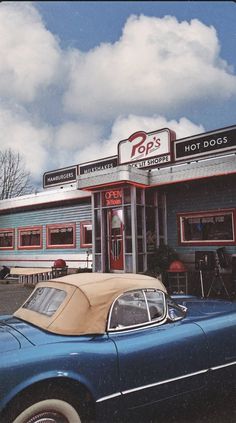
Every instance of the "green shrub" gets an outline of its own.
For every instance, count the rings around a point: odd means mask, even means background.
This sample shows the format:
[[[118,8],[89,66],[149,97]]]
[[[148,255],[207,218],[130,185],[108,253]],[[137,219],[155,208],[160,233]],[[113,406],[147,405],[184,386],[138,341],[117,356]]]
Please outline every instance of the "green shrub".
[[[147,275],[157,277],[161,275],[161,276],[163,283],[167,282],[167,271],[170,265],[173,261],[178,259],[178,255],[176,251],[171,247],[167,245],[162,245],[153,252],[153,254],[149,255],[147,269],[145,273]]]

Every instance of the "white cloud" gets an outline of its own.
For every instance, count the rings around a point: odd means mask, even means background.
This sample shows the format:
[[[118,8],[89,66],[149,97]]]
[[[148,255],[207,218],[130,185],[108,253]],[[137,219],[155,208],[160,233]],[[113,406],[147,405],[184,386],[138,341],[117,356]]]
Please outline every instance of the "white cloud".
[[[227,99],[236,94],[236,77],[228,65],[220,56],[220,45],[215,28],[207,26],[197,20],[189,22],[179,22],[173,17],[158,18],[132,16],[126,21],[121,38],[115,44],[103,44],[88,52],[81,52],[77,50],[62,50],[56,37],[47,29],[33,3],[27,2],[3,2],[0,7],[0,54],[2,58],[0,65],[0,95],[3,100],[0,104],[0,137],[1,149],[10,148],[18,152],[24,157],[27,169],[31,171],[34,180],[42,180],[42,176],[45,171],[68,166],[117,154],[117,145],[120,140],[128,138],[132,133],[141,130],[148,132],[167,127],[175,131],[178,138],[204,132],[203,125],[192,123],[190,109],[199,109],[204,98],[207,98],[209,108],[217,100]],[[178,116],[178,120],[170,118]]]
[[[108,137],[104,139],[102,126],[72,121],[55,127],[48,125],[38,125],[31,122],[26,112],[22,109],[10,110],[0,104],[0,139],[1,149],[6,149],[11,148],[14,152],[19,152],[26,165],[26,169],[31,172],[33,181],[42,183],[42,175],[46,171],[94,160],[97,160],[117,154],[117,148],[119,141],[127,138],[133,133],[139,130],[143,130],[149,132],[164,128],[169,128],[176,132],[177,138],[181,138],[186,136],[204,132],[203,126],[195,124],[186,118],[182,118],[178,121],[174,120],[168,120],[164,117],[160,116],[155,116],[151,117],[145,116],[130,115],[126,117],[121,117],[115,120]]]
[[[154,116],[150,117],[146,116],[129,115],[128,117],[118,118],[114,123],[109,137],[102,142],[98,143],[94,142],[84,147],[81,152],[82,157],[87,157],[87,160],[94,160],[118,154],[117,153],[117,148],[119,141],[126,139],[136,131],[141,131],[150,132],[161,129],[166,128],[173,130],[176,134],[176,138],[178,139],[192,135],[198,134],[204,132],[204,126],[195,124],[183,116],[179,121],[173,120],[168,120],[162,116]]]
[[[197,20],[179,22],[173,17],[167,16],[162,19],[143,16],[131,16],[125,24],[122,37],[115,44],[103,44],[87,53],[81,54],[76,51],[70,55],[71,64],[70,83],[69,88],[65,95],[65,106],[67,111],[96,119],[112,119],[121,114],[149,114],[169,112],[171,108],[178,107],[207,98],[211,101],[215,99],[224,99],[236,94],[236,77],[230,73],[230,69],[226,62],[220,58],[220,47],[215,28],[207,26]]]
[[[6,108],[6,106],[0,105],[0,141],[1,149],[4,150],[9,148],[19,153],[24,161],[26,168],[31,174],[34,182],[42,181],[42,174],[47,171],[80,163],[102,157],[103,153],[101,152],[102,128],[97,125],[88,124],[77,122],[68,122],[55,127],[51,125],[42,124],[42,122],[37,124],[30,121],[30,118],[23,108],[16,108],[13,110]]]
[[[53,143],[56,147],[56,151],[54,151],[55,156],[56,154],[58,164],[60,167],[69,166],[67,165],[82,163],[83,161],[87,161],[92,160],[91,157],[96,158],[97,150],[101,152],[101,147],[102,133],[103,129],[101,126],[76,121],[70,121],[63,124],[56,128],[54,132],[54,141]]]
[[[54,79],[59,67],[60,55],[60,50],[57,42],[55,38],[45,27],[40,16],[31,3],[17,2],[7,3],[1,3],[0,12],[0,54],[1,58],[0,67],[0,90],[1,96],[9,97],[13,96],[17,101],[28,102],[34,100],[40,89],[47,87]]]
[[[32,177],[36,182],[45,170],[45,165],[49,163],[51,155],[49,153],[52,142],[52,132],[50,128],[46,127],[39,127],[35,126],[28,120],[20,114],[14,113],[6,108],[0,107],[0,139],[1,149],[4,150],[9,148],[20,154],[26,165],[26,169],[31,172]]]

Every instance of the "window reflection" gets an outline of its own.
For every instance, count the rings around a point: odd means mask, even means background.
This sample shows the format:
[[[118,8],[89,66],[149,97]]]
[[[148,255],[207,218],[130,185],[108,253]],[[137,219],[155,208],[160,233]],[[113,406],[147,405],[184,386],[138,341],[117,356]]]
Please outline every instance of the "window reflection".
[[[23,306],[23,308],[34,311],[47,316],[52,316],[57,310],[64,300],[66,296],[66,292],[62,290],[54,288],[44,287],[36,289],[27,302]]]
[[[213,213],[211,214],[202,214],[197,215],[181,216],[181,241],[184,242],[211,241],[229,241],[234,241],[233,224],[233,213]]]

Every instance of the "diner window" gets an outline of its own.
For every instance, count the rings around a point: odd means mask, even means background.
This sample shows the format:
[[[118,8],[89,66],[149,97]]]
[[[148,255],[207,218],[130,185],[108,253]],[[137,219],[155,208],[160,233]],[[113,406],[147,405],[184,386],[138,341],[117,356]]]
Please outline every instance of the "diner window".
[[[232,210],[230,211],[225,210],[220,212],[212,212],[200,213],[184,214],[179,215],[180,241],[181,244],[209,245],[226,244],[231,244],[235,243],[234,217],[234,213]]]
[[[14,229],[0,229],[0,248],[1,250],[6,249],[14,249]]]
[[[37,249],[42,248],[42,227],[26,227],[22,228],[18,228],[18,249]]]
[[[76,244],[76,224],[74,223],[71,223],[67,224],[63,224],[47,225],[47,248],[75,248]]]
[[[80,223],[80,245],[82,248],[91,247],[92,245],[92,225],[91,221],[85,221]]]

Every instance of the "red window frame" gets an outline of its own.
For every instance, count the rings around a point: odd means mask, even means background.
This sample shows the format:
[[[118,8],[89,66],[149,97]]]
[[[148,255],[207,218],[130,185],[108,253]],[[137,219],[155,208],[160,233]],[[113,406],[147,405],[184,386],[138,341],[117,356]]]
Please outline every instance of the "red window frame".
[[[38,249],[42,249],[43,242],[42,237],[43,233],[43,229],[42,226],[34,226],[28,227],[19,227],[17,230],[18,234],[17,236],[18,242],[17,249],[20,250],[25,250],[25,249],[29,250]],[[39,231],[40,238],[40,242],[39,245],[31,245],[27,246],[23,245],[22,246],[21,239],[22,232],[26,232],[28,231]]]
[[[182,212],[177,214],[178,238],[179,245],[184,246],[210,246],[217,245],[221,246],[226,245],[236,245],[236,209],[222,209],[220,210],[205,211],[193,212]],[[188,240],[190,241],[184,239],[184,229],[183,218],[206,217],[223,216],[221,215],[232,215],[232,223],[233,239],[225,240]]]
[[[85,240],[86,237],[85,232],[85,227],[87,226],[91,226],[92,228],[92,221],[88,220],[86,221],[84,221],[80,222],[80,247],[83,248],[90,248],[92,247],[92,243],[86,243]]]
[[[50,224],[46,225],[46,248],[48,249],[69,248],[67,249],[76,248],[76,224],[74,221],[73,223],[55,224]],[[73,232],[73,243],[71,244],[51,244],[50,235],[50,230],[55,229],[62,229],[64,228],[72,228]]]
[[[1,228],[0,230],[0,234],[8,232],[6,233],[12,233],[12,246],[6,247],[8,246],[2,247],[0,245],[0,250],[13,250],[15,247],[15,229],[11,228]]]

